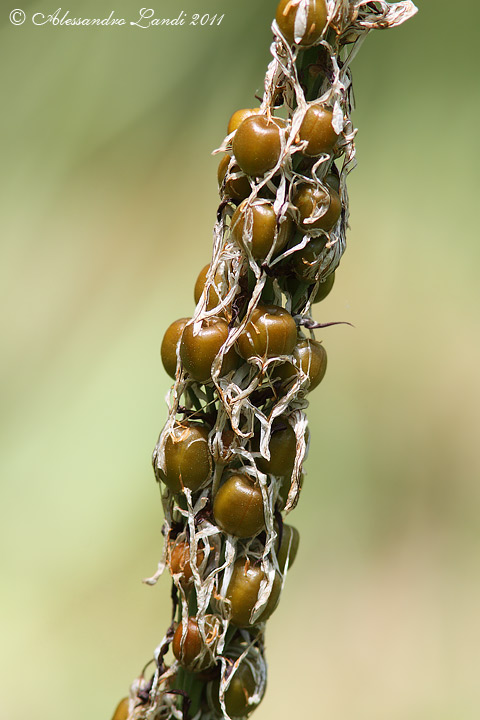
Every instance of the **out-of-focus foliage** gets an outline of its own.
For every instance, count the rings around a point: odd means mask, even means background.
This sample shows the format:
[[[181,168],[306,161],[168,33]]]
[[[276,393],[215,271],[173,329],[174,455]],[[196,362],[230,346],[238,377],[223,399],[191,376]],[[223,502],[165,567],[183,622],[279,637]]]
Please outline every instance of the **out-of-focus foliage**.
[[[0,720],[107,718],[159,641],[169,621],[168,581],[150,590],[139,581],[154,572],[161,550],[161,508],[148,459],[166,414],[163,401],[169,382],[158,357],[163,331],[174,318],[191,314],[196,273],[208,261],[217,200],[215,159],[208,154],[221,142],[232,110],[255,104],[254,93],[261,93],[275,2],[167,2],[155,7],[156,16],[226,13],[220,27],[92,28],[12,26],[5,5],[0,20],[1,375],[0,472],[2,598],[0,686]],[[336,326],[319,333],[330,355],[326,379],[311,397],[312,445],[301,502],[290,521],[301,530],[301,548],[278,610],[269,623],[270,682],[257,720],[307,716],[362,720],[477,719],[479,712],[479,452],[480,362],[477,218],[478,175],[476,45],[474,33],[480,18],[476,3],[421,2],[419,15],[403,27],[369,37],[354,64],[359,167],[351,177],[351,231],[333,292],[316,310],[319,321],[348,320],[356,327]],[[76,2],[62,8],[73,16],[137,18],[139,8],[130,0]],[[27,14],[57,10],[40,0],[22,4]]]

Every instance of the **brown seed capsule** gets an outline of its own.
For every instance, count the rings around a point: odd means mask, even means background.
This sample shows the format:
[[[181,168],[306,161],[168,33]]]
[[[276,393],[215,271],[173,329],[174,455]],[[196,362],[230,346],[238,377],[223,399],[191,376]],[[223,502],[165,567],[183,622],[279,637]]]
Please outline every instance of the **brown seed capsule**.
[[[211,443],[212,454],[216,463],[225,464],[229,463],[234,457],[234,451],[237,446],[237,436],[231,428],[227,428],[221,432],[220,436],[215,435]]]
[[[243,332],[239,337],[237,343],[239,353],[245,360],[255,356],[265,358],[274,357],[278,355],[290,355],[295,347],[297,336],[297,327],[290,313],[281,307],[273,305],[259,304],[254,310],[250,319]]]
[[[208,445],[209,428],[203,425],[184,422],[175,426],[165,442],[164,454],[166,470],[158,470],[161,479],[173,493],[179,493],[184,486],[192,491],[199,489],[210,475],[212,467],[211,456]]]
[[[279,364],[275,369],[274,374],[282,380],[287,382],[298,376],[298,369],[302,370],[304,374],[308,376],[309,382],[307,387],[309,392],[316,388],[324,377],[327,366],[327,355],[325,349],[322,344],[312,339],[302,339],[297,345],[293,352],[293,364],[289,362]]]
[[[207,275],[210,268],[210,264],[206,264],[201,270],[197,278],[194,289],[194,295],[195,303],[198,303],[205,287]],[[211,310],[216,307],[221,301],[219,293],[217,291],[217,284],[219,281],[219,276],[215,274],[214,283],[210,288],[207,301],[207,310]]]
[[[257,483],[249,476],[241,474],[234,474],[229,477],[220,488],[215,496],[213,511],[216,524],[225,532],[240,538],[246,538],[256,536],[265,526],[262,491]]]
[[[318,274],[322,254],[324,250],[328,238],[324,235],[310,238],[306,246],[300,250],[296,251],[291,257],[291,267],[296,277],[303,282],[308,283],[314,283]]]
[[[246,174],[252,176],[261,176],[276,165],[280,157],[281,151],[281,130],[278,123],[272,118],[268,118],[263,115],[253,115],[245,119],[237,129],[233,139],[232,149],[237,163]]]
[[[192,617],[188,617],[187,627],[184,635],[184,626],[182,621],[177,627],[173,638],[172,646],[172,650],[176,658],[182,666],[194,672],[198,672],[207,668],[214,664],[215,660],[212,654],[218,637],[218,632],[217,627],[218,623],[213,615],[205,615],[205,640],[203,639],[196,619]]]
[[[299,131],[299,137],[301,141],[307,141],[307,145],[302,151],[305,155],[312,156],[317,156],[323,153],[331,153],[338,139],[338,135],[333,128],[332,124],[333,116],[333,111],[321,104],[316,103],[311,105],[306,112]]]
[[[327,6],[325,0],[280,0],[276,13],[276,20],[279,27],[286,40],[291,44],[295,43],[303,47],[307,47],[312,45],[318,41],[321,37],[327,24],[328,16]]]
[[[250,715],[258,706],[259,702],[250,702],[250,698],[255,694],[257,689],[253,673],[249,665],[244,661],[239,665],[230,681],[229,685],[225,693],[224,700],[228,715],[232,718],[244,718]],[[219,698],[219,680],[214,680],[207,688],[206,694],[210,707],[215,710],[218,714],[222,714]]]
[[[287,476],[291,477],[294,465],[296,454],[296,435],[291,425],[286,422],[277,421],[274,425],[269,444],[270,456],[270,461],[261,456],[255,460],[257,466],[262,472],[279,476]],[[257,435],[252,442],[252,446],[258,453],[260,437]]]
[[[181,580],[186,585],[190,584],[193,574],[190,561],[190,545],[185,541],[174,543],[170,550],[169,564],[172,575],[181,574]],[[197,567],[200,566],[204,558],[204,551],[198,547],[196,555],[196,561]]]
[[[325,189],[322,187],[304,183],[298,186],[293,198],[293,204],[299,209],[300,220],[299,224],[302,229],[306,231],[313,229],[320,229],[328,232],[336,225],[341,213],[341,203],[340,198],[337,192],[331,188]]]
[[[264,260],[274,247],[274,255],[278,254],[286,245],[292,233],[293,222],[287,214],[277,228],[277,217],[272,203],[267,200],[257,199],[250,203],[245,200],[237,208],[232,218],[231,226],[232,236],[241,247],[249,247],[254,258]],[[248,231],[251,231],[251,239],[248,239]]]
[[[167,329],[163,338],[161,348],[161,357],[164,368],[168,375],[175,380],[177,360],[176,350],[184,329],[190,318],[180,318],[172,323]]]
[[[184,368],[195,381],[205,383],[211,381],[212,364],[228,336],[229,331],[227,322],[221,318],[216,317],[203,320],[195,335],[193,324],[186,326],[183,332],[180,347],[180,355]],[[239,360],[235,351],[232,347],[223,357],[222,374],[224,375],[236,368]]]
[[[248,108],[246,109],[240,109],[234,112],[230,118],[228,125],[227,131],[228,135],[237,130],[240,125],[246,118],[251,116],[260,114],[260,108]]]
[[[121,700],[116,709],[112,718],[112,720],[127,720],[129,711],[129,698],[126,697]]]
[[[242,557],[235,562],[231,579],[229,583],[226,595],[231,604],[231,622],[238,627],[251,627],[251,614],[257,601],[261,582],[265,578],[265,574],[261,568],[252,564],[248,558]],[[282,582],[280,575],[276,574],[270,596],[266,606],[259,618],[256,619],[254,624],[267,620],[276,608],[280,597]]]
[[[251,187],[247,177],[242,174],[238,177],[231,177],[235,173],[241,173],[239,166],[234,164],[225,182],[224,191],[227,196],[237,200],[243,200],[249,196],[251,192]],[[221,187],[226,176],[231,159],[230,155],[226,154],[220,161],[217,174],[219,187]]]
[[[325,299],[329,294],[333,287],[335,279],[335,273],[333,272],[329,275],[321,282],[319,284],[317,291],[313,300],[313,303],[318,303]]]

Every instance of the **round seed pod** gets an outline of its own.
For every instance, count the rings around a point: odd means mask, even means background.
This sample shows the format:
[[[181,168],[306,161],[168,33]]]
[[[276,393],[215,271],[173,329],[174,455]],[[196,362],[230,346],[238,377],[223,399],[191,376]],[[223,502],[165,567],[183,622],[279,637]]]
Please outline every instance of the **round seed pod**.
[[[248,716],[258,707],[259,703],[250,703],[250,699],[256,692],[256,685],[254,675],[249,665],[244,660],[236,670],[225,693],[224,701],[228,715],[232,718],[244,718]],[[206,694],[210,708],[221,715],[221,707],[219,699],[219,690],[220,684],[219,680],[215,680],[207,686]]]
[[[190,560],[190,547],[188,543],[184,541],[177,542],[171,546],[169,554],[169,565],[172,575],[180,574],[182,583],[185,586],[189,584],[193,576]],[[202,549],[197,548],[196,559],[197,568],[201,564],[204,558],[204,553]]]
[[[205,425],[184,422],[175,426],[165,442],[164,453],[166,470],[158,469],[160,477],[173,494],[181,491],[183,486],[193,491],[199,489],[210,476],[212,468],[211,456],[208,445],[209,428]]]
[[[295,322],[290,314],[284,309],[278,306],[265,304],[259,304],[252,313],[251,318],[237,342],[238,352],[246,360],[252,357],[270,358],[279,355],[290,355],[295,347],[297,336],[297,330]]]
[[[198,303],[205,287],[207,275],[210,268],[209,263],[203,267],[198,276],[194,288],[194,295],[195,303]],[[214,284],[209,290],[206,309],[211,310],[218,306],[221,301],[220,295],[217,291],[217,282],[220,280],[217,273],[214,278]]]
[[[316,388],[324,377],[327,366],[327,356],[326,351],[322,344],[315,340],[311,339],[301,339],[293,351],[293,364],[289,362],[279,364],[275,370],[275,375],[285,382],[297,377],[299,367],[308,376],[309,380],[308,390],[309,392]]]
[[[225,464],[229,463],[233,459],[237,445],[237,436],[231,428],[227,428],[222,431],[219,437],[215,436],[211,442],[211,449],[213,457],[216,463]]]
[[[327,8],[325,0],[280,0],[276,13],[276,21],[282,33],[289,44],[297,44],[303,47],[311,46],[321,39],[322,35],[327,24],[328,16]]]
[[[335,272],[330,273],[324,280],[320,282],[317,291],[313,300],[313,303],[317,303],[322,301],[328,296],[332,289],[334,284],[335,278]]]
[[[226,595],[231,604],[231,622],[238,627],[249,627],[253,625],[250,620],[252,611],[257,601],[261,582],[266,575],[261,568],[250,563],[249,558],[241,557],[235,563],[231,579],[229,583]],[[263,611],[254,624],[267,620],[276,608],[279,601],[282,584],[281,576],[276,574],[269,600]]]
[[[184,368],[195,381],[205,383],[211,381],[211,371],[212,363],[227,339],[229,330],[227,322],[221,318],[215,317],[203,320],[198,333],[194,335],[194,328],[193,324],[186,326],[183,332],[180,347],[180,355]],[[227,374],[236,368],[238,364],[238,357],[233,347],[225,355],[223,359],[222,374]]]
[[[292,256],[291,267],[296,277],[303,282],[307,283],[311,283],[315,282],[319,267],[321,255],[325,248],[328,236],[322,235],[315,237],[311,237],[305,247],[295,252]]]
[[[242,172],[241,171],[238,165],[233,165],[231,172],[227,178],[225,183],[224,190],[225,194],[235,200],[243,200],[249,196],[251,192],[251,187],[247,177],[245,175],[241,175],[237,178],[232,177],[232,173]],[[220,161],[217,174],[219,187],[221,187],[226,176],[231,159],[230,155],[226,154]]]
[[[328,232],[336,225],[341,213],[341,202],[338,193],[332,188],[326,189],[320,186],[302,183],[296,189],[293,199],[293,203],[297,208],[299,212],[299,226],[305,231],[316,229],[320,229]],[[323,210],[323,214],[312,222],[310,222],[311,218],[316,216]]]
[[[292,233],[293,222],[288,214],[277,228],[277,217],[272,203],[267,200],[257,199],[250,203],[243,201],[237,208],[232,218],[231,227],[232,236],[239,245],[244,248],[248,245],[254,258],[263,260],[274,247],[274,255],[279,253],[286,245]],[[251,229],[251,240],[247,240],[246,229]]]
[[[277,537],[276,551],[277,559],[280,571],[283,574],[286,566],[287,558],[289,570],[294,563],[298,550],[299,542],[300,538],[298,530],[294,527],[283,522],[281,542]]]
[[[230,134],[236,130],[246,118],[251,116],[260,114],[260,108],[249,108],[245,109],[240,109],[234,112],[230,118],[227,130],[227,134]]]
[[[263,115],[252,115],[243,120],[234,135],[232,147],[236,162],[247,175],[254,176],[262,176],[276,165],[280,157],[281,151],[281,130],[276,119],[267,117]]]
[[[176,629],[173,639],[172,646],[173,654],[182,666],[194,672],[201,671],[211,666],[215,661],[213,653],[218,636],[218,620],[212,615],[205,615],[205,625],[206,643],[202,638],[197,620],[193,617],[188,617],[187,627],[184,635],[184,625],[181,621]],[[207,651],[205,655],[202,658],[203,651]]]
[[[175,380],[177,360],[176,350],[184,329],[190,318],[180,318],[172,323],[167,329],[163,338],[161,346],[161,357],[164,368],[168,375]]]
[[[112,720],[127,720],[129,712],[129,698],[125,697],[119,702],[113,715]]]
[[[313,157],[318,156],[323,153],[331,153],[339,137],[332,126],[333,114],[332,110],[320,103],[312,103],[306,112],[299,130],[299,137],[301,141],[307,141],[307,145],[302,151],[305,155]]]
[[[256,458],[255,461],[258,468],[264,473],[279,476],[286,476],[291,477],[293,470],[296,454],[296,436],[292,426],[288,423],[277,421],[274,425],[269,444],[270,456],[270,461],[263,457]],[[252,440],[252,446],[258,453],[260,439],[258,435]]]
[[[263,530],[265,526],[262,491],[260,487],[249,476],[241,474],[234,474],[229,477],[219,489],[214,499],[213,510],[215,522],[223,531],[231,535],[241,538],[253,537]]]

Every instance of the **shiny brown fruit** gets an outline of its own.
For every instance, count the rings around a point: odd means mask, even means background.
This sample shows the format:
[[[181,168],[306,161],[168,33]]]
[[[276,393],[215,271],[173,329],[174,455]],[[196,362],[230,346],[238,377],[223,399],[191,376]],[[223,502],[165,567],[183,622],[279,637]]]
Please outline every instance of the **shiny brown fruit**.
[[[303,47],[307,47],[312,45],[320,39],[327,24],[328,16],[327,6],[325,0],[302,0],[307,11],[306,27],[300,29],[296,26],[297,14],[299,11],[299,0],[280,0],[276,13],[276,20],[279,27],[286,40],[291,44],[295,43]]]
[[[298,376],[299,367],[308,378],[309,382],[307,387],[309,392],[316,388],[324,377],[327,366],[327,355],[325,349],[322,344],[312,339],[302,339],[297,345],[293,352],[293,364],[289,362],[279,364],[275,370],[275,375],[286,382]]]
[[[232,218],[231,226],[232,236],[241,247],[249,247],[254,258],[264,260],[274,247],[274,256],[280,252],[286,245],[292,233],[293,222],[289,216],[285,216],[277,230],[277,217],[272,203],[267,200],[257,199],[250,203],[245,200],[237,208]],[[249,230],[251,234],[251,239],[247,239]]]
[[[263,530],[265,526],[262,492],[258,484],[249,476],[241,474],[234,474],[229,477],[219,489],[215,497],[213,508],[214,518],[217,525],[225,532],[240,538],[253,537]]]
[[[227,322],[221,318],[214,317],[203,320],[197,333],[194,335],[194,324],[187,325],[183,332],[180,347],[180,355],[184,368],[195,381],[204,383],[210,381],[213,362],[227,338],[229,330]],[[225,355],[223,359],[222,370],[223,375],[235,369],[238,364],[238,357],[233,347]]]
[[[281,129],[276,121],[263,115],[253,115],[245,119],[237,129],[233,139],[232,147],[236,162],[247,175],[254,176],[259,176],[263,175],[277,164],[281,153]]]
[[[258,707],[259,702],[252,703],[248,701],[255,694],[256,690],[255,678],[249,665],[244,661],[239,665],[230,681],[228,688],[225,693],[224,699],[227,713],[231,718],[242,718],[246,717],[252,713],[254,709]],[[219,681],[215,680],[207,689],[207,696],[212,708],[221,715],[221,708],[219,700]]]
[[[172,651],[176,658],[182,666],[192,671],[197,672],[205,669],[211,666],[215,661],[213,655],[207,650],[214,650],[218,635],[216,619],[211,615],[205,616],[205,628],[206,642],[202,638],[197,620],[189,616],[185,636],[183,632],[184,628],[183,622],[180,622],[174,634],[172,645]],[[203,651],[207,652],[202,658]]]
[[[328,296],[332,289],[334,284],[335,278],[335,273],[333,272],[329,275],[321,282],[319,284],[317,291],[313,300],[313,303],[317,303],[322,301]]]
[[[299,139],[308,142],[302,152],[306,155],[311,156],[318,156],[323,153],[331,153],[338,139],[338,135],[333,128],[332,124],[333,116],[333,111],[318,102],[310,105],[306,112],[299,131]]]
[[[278,355],[290,355],[295,347],[297,336],[297,327],[291,315],[284,309],[278,306],[265,304],[256,306],[250,319],[243,332],[239,337],[237,343],[239,353],[245,360],[255,356],[265,358],[274,357]]]
[[[306,246],[302,249],[295,252],[291,257],[291,267],[296,277],[300,280],[306,283],[311,283],[315,282],[318,273],[321,255],[325,248],[327,237],[323,235],[310,238]]]
[[[262,472],[279,476],[286,476],[291,477],[293,470],[296,454],[296,435],[291,425],[285,422],[276,422],[274,425],[269,444],[270,456],[270,460],[260,457],[255,459],[256,465]],[[251,444],[258,453],[259,447],[259,437],[257,436]]]
[[[261,582],[266,577],[261,567],[252,565],[248,558],[242,557],[235,562],[231,579],[229,583],[226,595],[231,604],[231,622],[239,627],[248,627],[252,625],[250,620],[252,611],[257,601]],[[270,596],[264,610],[254,624],[267,620],[276,608],[280,597],[282,581],[278,572],[275,577]]]
[[[190,560],[190,547],[188,543],[183,541],[174,544],[170,550],[169,564],[172,575],[180,574],[182,582],[186,585],[189,584],[193,576]],[[197,548],[196,559],[197,568],[200,566],[204,558],[204,553],[202,549]]]
[[[207,275],[210,268],[209,263],[203,267],[198,276],[194,288],[194,300],[197,305],[205,287]],[[217,273],[214,278],[214,283],[210,288],[208,295],[206,310],[211,310],[218,306],[221,301],[220,296],[217,290],[220,279]]]
[[[181,492],[183,486],[193,491],[199,489],[211,474],[212,462],[208,442],[209,427],[203,425],[184,422],[174,427],[165,444],[164,452],[166,471],[158,469],[162,480],[173,493]]]
[[[232,177],[233,173],[240,173],[241,171],[238,165],[234,164],[231,169],[225,183],[224,190],[226,196],[238,200],[243,200],[249,196],[251,192],[251,187],[247,177],[243,174],[238,177]],[[220,189],[227,174],[228,168],[231,160],[231,156],[227,154],[220,161],[217,175]]]
[[[228,125],[227,132],[229,135],[236,130],[247,117],[249,117],[260,114],[260,108],[248,108],[244,109],[240,109],[234,112],[230,118]]]
[[[232,460],[234,456],[234,450],[238,447],[237,436],[231,428],[227,428],[222,431],[219,437],[215,437],[212,443],[212,452],[216,463],[226,464]]]
[[[293,204],[298,208],[300,217],[300,227],[306,231],[313,229],[320,229],[328,232],[336,225],[341,213],[341,203],[339,195],[333,188],[325,189],[321,186],[317,186],[304,183],[298,186],[293,197]],[[313,217],[317,219],[310,222]],[[319,213],[322,213],[318,218]]]
[[[190,318],[180,318],[172,323],[167,329],[163,338],[161,348],[161,357],[164,368],[168,375],[175,380],[177,360],[176,350],[184,329]]]

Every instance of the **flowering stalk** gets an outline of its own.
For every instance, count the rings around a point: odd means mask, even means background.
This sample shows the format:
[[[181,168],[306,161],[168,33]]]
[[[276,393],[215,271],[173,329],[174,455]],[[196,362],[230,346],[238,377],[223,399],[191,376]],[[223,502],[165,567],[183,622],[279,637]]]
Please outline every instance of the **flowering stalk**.
[[[227,135],[218,151],[224,153],[219,166],[220,201],[215,228],[212,260],[199,277],[195,290],[197,304],[193,317],[180,319],[169,326],[162,344],[162,361],[175,382],[168,397],[168,417],[153,454],[154,471],[163,493],[165,549],[157,574],[146,582],[153,585],[166,565],[172,577],[172,622],[154,654],[154,667],[150,678],[143,672],[117,709],[114,720],[224,719],[245,718],[260,703],[266,687],[265,622],[275,609],[298,546],[299,533],[282,519],[298,502],[308,444],[306,394],[319,384],[326,370],[326,351],[314,336],[314,329],[325,327],[312,321],[311,306],[325,297],[333,286],[334,272],[345,249],[349,211],[346,177],[355,164],[355,130],[351,122],[352,94],[350,63],[370,29],[394,27],[413,15],[417,8],[408,0],[393,5],[382,0],[280,0],[273,25],[272,60],[266,73],[263,99],[259,108],[237,111],[230,120]],[[165,661],[171,647],[174,659]]]

